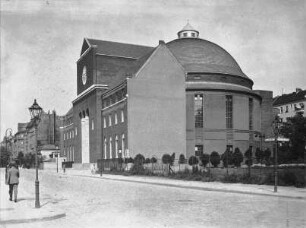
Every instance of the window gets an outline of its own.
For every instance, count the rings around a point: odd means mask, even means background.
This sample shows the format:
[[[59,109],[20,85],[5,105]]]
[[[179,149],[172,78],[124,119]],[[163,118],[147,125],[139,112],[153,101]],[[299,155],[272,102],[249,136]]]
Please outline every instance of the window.
[[[104,116],[103,121],[103,128],[106,128],[107,124],[106,126],[106,118]]]
[[[249,98],[249,130],[253,130],[253,99],[251,98]]]
[[[126,135],[122,134],[122,143],[121,141],[122,146],[121,144],[122,150],[122,158],[125,158],[125,136]]]
[[[226,128],[228,129],[232,129],[233,127],[233,99],[231,95],[227,95],[226,98]]]
[[[116,158],[118,158],[118,137],[116,134],[115,141],[115,150]]]
[[[301,110],[302,109],[304,109],[304,103],[300,103]]]
[[[71,131],[69,132],[70,138],[72,138],[72,132]]]
[[[288,106],[286,106],[286,108],[285,112],[288,113]]]
[[[117,112],[115,112],[115,117],[114,115],[115,120],[113,121],[115,121],[115,125],[118,124],[118,119]]]
[[[72,138],[74,138],[74,131],[72,131]]]
[[[194,36],[195,38],[195,33],[191,33],[193,38]]]
[[[227,145],[226,148],[227,151],[232,152],[233,152],[233,145]]]
[[[75,135],[77,135],[77,126],[75,129]]]
[[[183,33],[183,36],[186,37],[187,37],[187,33]]]
[[[107,141],[105,136],[104,138],[104,158],[106,159],[107,158],[106,154],[107,150]]]
[[[195,127],[198,128],[203,128],[203,94],[195,94],[194,99],[194,109],[195,123]]]
[[[283,113],[283,107],[280,108],[280,113]]]
[[[112,126],[112,122],[111,113],[109,116],[109,126]]]
[[[125,111],[121,110],[121,122],[124,122],[124,112]]]
[[[65,132],[64,134],[64,141],[65,139]]]
[[[94,120],[92,120],[92,130],[94,130]]]
[[[110,137],[109,144],[109,149],[110,159],[112,159],[112,137]]]
[[[203,155],[203,145],[196,145],[195,148],[195,156],[199,156]]]

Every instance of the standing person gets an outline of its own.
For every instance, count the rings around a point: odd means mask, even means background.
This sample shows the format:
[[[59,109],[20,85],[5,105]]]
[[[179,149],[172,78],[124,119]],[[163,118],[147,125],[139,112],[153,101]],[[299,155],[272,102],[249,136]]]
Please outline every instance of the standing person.
[[[19,171],[15,162],[11,167],[8,172],[8,179],[9,189],[10,201],[12,201],[12,196],[14,191],[14,201],[17,202],[18,187],[19,181]]]

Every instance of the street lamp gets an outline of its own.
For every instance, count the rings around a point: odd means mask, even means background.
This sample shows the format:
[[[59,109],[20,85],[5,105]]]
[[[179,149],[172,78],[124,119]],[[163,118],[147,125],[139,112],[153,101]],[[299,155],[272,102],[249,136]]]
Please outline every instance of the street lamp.
[[[9,130],[10,134],[11,135],[9,135],[11,139],[12,135],[12,130],[13,129],[9,128],[7,129],[6,129],[5,133],[5,137],[6,149],[6,153],[8,153],[7,142],[8,144],[8,135],[7,134]]]
[[[35,128],[35,132],[36,150],[35,162],[36,170],[35,189],[35,208],[40,208],[39,195],[39,189],[38,170],[38,152],[37,133],[37,128],[40,121],[41,113],[42,113],[42,109],[37,103],[35,98],[32,106],[28,108],[31,116],[31,120],[33,121]]]

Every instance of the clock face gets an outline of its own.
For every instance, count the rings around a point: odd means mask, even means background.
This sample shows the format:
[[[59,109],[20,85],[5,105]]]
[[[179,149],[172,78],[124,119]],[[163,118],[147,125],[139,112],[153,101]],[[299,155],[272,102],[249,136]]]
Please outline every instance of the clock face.
[[[83,68],[82,75],[82,79],[83,85],[85,85],[87,81],[87,69],[85,65]]]

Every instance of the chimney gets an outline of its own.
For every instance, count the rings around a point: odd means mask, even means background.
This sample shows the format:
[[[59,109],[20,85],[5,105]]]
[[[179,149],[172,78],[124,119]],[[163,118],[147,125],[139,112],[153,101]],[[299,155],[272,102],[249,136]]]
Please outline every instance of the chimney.
[[[164,45],[165,44],[164,40],[159,40],[159,45]]]

